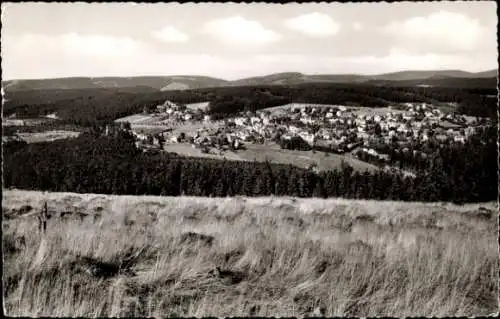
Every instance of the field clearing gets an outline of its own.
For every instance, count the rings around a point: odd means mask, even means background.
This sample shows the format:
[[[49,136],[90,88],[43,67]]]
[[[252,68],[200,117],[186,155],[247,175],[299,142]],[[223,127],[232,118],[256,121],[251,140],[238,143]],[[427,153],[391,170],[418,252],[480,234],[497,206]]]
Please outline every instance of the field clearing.
[[[200,149],[196,149],[185,143],[166,143],[164,149],[169,152],[174,152],[180,155],[221,159],[233,160],[265,162],[267,160],[272,163],[289,164],[303,168],[307,168],[311,165],[316,165],[318,170],[323,171],[332,170],[341,166],[342,160],[349,164],[357,171],[375,171],[379,168],[374,165],[358,160],[348,155],[341,155],[330,153],[326,156],[321,152],[286,150],[282,149],[274,143],[266,145],[254,144],[247,143],[244,150],[237,150],[236,152],[224,151],[223,155],[209,154],[202,153]]]
[[[160,91],[178,90],[185,90],[189,89],[189,85],[184,83],[177,82],[173,82],[161,88]]]
[[[272,197],[252,198],[225,198],[126,196],[6,190],[3,194],[4,307],[8,316],[137,316],[144,317],[187,316],[302,316],[314,314],[328,316],[471,316],[489,315],[498,311],[498,222],[494,203],[472,204],[458,206],[446,203],[408,203],[385,201],[330,199],[301,199]],[[41,238],[36,229],[36,218],[16,212],[24,204],[38,210],[45,200],[54,216],[48,222],[47,234]],[[70,211],[63,217],[58,216],[62,211]]]
[[[208,153],[202,153],[200,149],[194,148],[188,143],[166,143],[164,146],[164,150],[176,153],[180,155],[194,157],[201,157],[206,158],[221,159],[225,158],[229,160],[233,160],[237,161],[239,160],[243,160],[237,153],[228,151],[224,151],[224,155],[220,155]]]
[[[246,144],[247,150],[241,151],[243,152],[238,151],[242,159],[250,161],[256,160],[263,162],[267,160],[271,162],[286,164],[290,164],[304,168],[306,168],[313,164],[315,164],[320,171],[332,170],[340,167],[342,160],[343,160],[352,166],[355,170],[362,171],[366,170],[373,171],[378,169],[376,166],[353,158],[348,155],[342,155],[330,153],[326,157],[324,152],[302,151],[281,149],[277,144],[273,143],[268,145],[252,144]]]
[[[52,131],[48,131],[32,133],[22,132],[24,133],[16,133],[19,137],[28,143],[32,143],[47,142],[54,141],[59,139],[74,138],[79,136],[80,132],[60,130],[54,130]]]
[[[206,111],[208,109],[210,102],[200,102],[198,103],[194,103],[186,104],[185,106],[189,109],[196,110],[200,109],[204,111]]]
[[[463,126],[444,120],[440,121],[439,120],[439,125],[443,127],[444,128],[449,128],[456,129],[461,127]]]
[[[366,107],[348,107],[348,110],[351,110],[353,114],[358,115],[369,115],[373,116],[376,115],[386,115],[390,112],[394,114],[403,114],[407,113],[407,111],[395,109],[387,107],[380,108]]]
[[[140,124],[150,120],[154,118],[154,116],[152,115],[135,114],[133,115],[127,116],[122,118],[116,119],[115,122],[128,122],[132,124]]]
[[[43,123],[51,121],[53,119],[45,118],[28,118],[24,119],[8,118],[3,118],[2,121],[2,126],[33,126],[43,124]]]

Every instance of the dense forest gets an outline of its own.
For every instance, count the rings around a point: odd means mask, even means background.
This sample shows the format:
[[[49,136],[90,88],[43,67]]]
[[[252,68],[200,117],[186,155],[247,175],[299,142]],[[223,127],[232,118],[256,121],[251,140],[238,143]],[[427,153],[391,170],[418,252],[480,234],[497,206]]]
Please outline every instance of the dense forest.
[[[457,103],[457,112],[468,115],[496,118],[497,98],[496,86],[482,88],[438,87],[387,87],[364,84],[337,84],[325,83],[313,84],[309,83],[289,86],[278,85],[262,86],[223,87],[170,91],[155,91],[147,87],[141,87],[74,90],[28,90],[7,92],[3,108],[3,116],[15,115],[19,118],[30,118],[56,113],[63,123],[88,126],[112,121],[118,118],[141,112],[145,108],[151,108],[168,100],[178,103],[210,102],[209,111],[215,118],[222,118],[243,110],[254,110],[286,104],[291,102],[302,103],[339,104],[372,107],[384,107],[395,103],[412,102],[426,102],[430,103],[445,102]]]
[[[497,162],[496,127],[482,128],[466,145],[444,146],[436,149],[416,177],[404,176],[395,171],[356,172],[349,166],[344,164],[341,169],[319,173],[289,165],[251,162],[243,162],[184,157],[171,153],[148,154],[136,149],[133,138],[126,131],[113,137],[102,136],[98,129],[90,130],[77,138],[37,144],[14,143],[4,145],[3,160],[4,187],[65,192],[116,194],[127,194],[219,196],[245,195],[249,196],[278,195],[309,197],[334,197],[423,201],[445,201],[466,202],[489,201],[497,198]]]

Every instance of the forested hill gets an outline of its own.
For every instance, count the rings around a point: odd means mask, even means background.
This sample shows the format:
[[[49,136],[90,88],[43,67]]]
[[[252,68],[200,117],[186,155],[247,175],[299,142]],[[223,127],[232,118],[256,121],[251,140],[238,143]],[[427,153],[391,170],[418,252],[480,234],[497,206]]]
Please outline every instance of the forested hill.
[[[118,77],[76,77],[49,79],[17,80],[3,81],[2,86],[5,91],[11,91],[42,89],[79,89],[102,88],[146,87],[158,90],[169,90],[194,89],[212,87],[237,86],[272,85],[291,85],[317,83],[371,83],[376,84],[390,82],[393,86],[398,82],[417,81],[440,80],[433,85],[442,86],[457,86],[468,87],[475,84],[474,79],[488,79],[496,84],[497,70],[492,70],[474,73],[457,70],[440,70],[438,71],[405,71],[374,75],[348,74],[332,74],[310,75],[294,72],[279,73],[256,77],[250,77],[232,81],[212,77],[192,75],[162,76]],[[405,85],[413,85],[412,82],[398,84]]]
[[[416,177],[403,176],[396,171],[356,172],[349,165],[342,165],[341,169],[318,173],[292,166],[268,163],[227,161],[184,157],[171,153],[149,154],[135,148],[133,138],[125,132],[115,137],[106,137],[97,132],[84,134],[77,138],[52,142],[31,144],[17,143],[4,145],[4,187],[65,192],[141,195],[186,195],[223,197],[236,195],[257,196],[267,196],[273,194],[278,196],[331,197],[420,201],[449,201],[482,202],[496,199],[498,182],[496,165],[497,159],[496,145],[497,129],[492,126],[480,130],[464,144],[448,145],[436,148],[428,158],[429,165],[419,171]]]
[[[15,115],[19,118],[31,118],[55,113],[62,120],[73,124],[90,125],[102,121],[113,121],[118,118],[142,112],[144,108],[151,108],[163,103],[167,100],[183,104],[210,101],[209,112],[216,117],[223,117],[245,110],[254,110],[287,104],[292,102],[301,103],[333,104],[354,105],[364,107],[383,107],[404,102],[454,103],[458,105],[456,111],[466,115],[496,118],[497,99],[496,78],[493,82],[486,79],[469,79],[476,82],[475,86],[436,87],[375,85],[361,84],[338,84],[326,83],[265,86],[220,87],[185,90],[159,91],[142,87],[105,88],[78,90],[29,90],[6,92],[3,108],[3,116]]]
[[[38,90],[55,89],[70,89],[72,90],[106,88],[114,88],[139,87],[155,91],[162,90],[191,89],[216,86],[222,86],[226,84],[226,80],[203,76],[143,76],[139,77],[74,77],[49,79],[17,80],[3,81],[2,86],[5,91]]]

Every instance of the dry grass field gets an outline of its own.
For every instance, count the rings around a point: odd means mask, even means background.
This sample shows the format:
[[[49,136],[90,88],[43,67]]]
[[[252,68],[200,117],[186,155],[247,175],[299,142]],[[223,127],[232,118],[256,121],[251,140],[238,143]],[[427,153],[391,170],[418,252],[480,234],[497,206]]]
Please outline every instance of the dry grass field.
[[[176,316],[304,316],[309,315],[346,316],[476,316],[493,314],[498,311],[498,220],[496,203],[457,205],[443,203],[411,203],[332,199],[301,199],[270,197],[256,198],[220,198],[124,196],[4,190],[2,207],[4,308],[9,316],[157,317]],[[35,214],[46,200],[50,215],[45,235],[38,233]]]

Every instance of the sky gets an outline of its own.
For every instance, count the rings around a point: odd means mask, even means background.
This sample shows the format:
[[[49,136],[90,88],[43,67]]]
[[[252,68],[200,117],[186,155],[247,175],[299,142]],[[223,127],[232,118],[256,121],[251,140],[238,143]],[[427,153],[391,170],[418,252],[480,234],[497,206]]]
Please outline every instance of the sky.
[[[496,1],[463,2],[366,3],[254,4],[213,3],[197,4],[160,3],[156,4],[110,3],[2,3],[1,34],[2,80],[86,76],[204,75],[231,80],[280,72],[300,72],[306,74],[375,74],[406,70],[458,69],[475,72],[497,68],[497,28]]]

